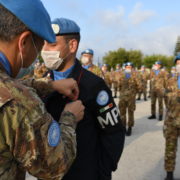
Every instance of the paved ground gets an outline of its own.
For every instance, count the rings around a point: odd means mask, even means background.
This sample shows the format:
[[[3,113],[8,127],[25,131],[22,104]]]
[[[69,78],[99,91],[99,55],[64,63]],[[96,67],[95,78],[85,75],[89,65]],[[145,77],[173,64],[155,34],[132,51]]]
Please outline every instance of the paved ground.
[[[135,116],[135,126],[133,129],[132,136],[126,138],[126,143],[123,155],[119,163],[118,169],[113,175],[113,180],[163,180],[165,176],[165,172],[163,166],[164,162],[164,140],[162,132],[162,127],[163,123],[156,120],[148,120],[147,117],[150,113],[150,101],[145,102],[143,101],[138,101]],[[177,164],[175,173],[175,177],[180,180],[180,154],[178,150],[177,154],[178,154]],[[26,180],[34,180],[35,178],[28,176]],[[180,145],[180,140],[179,143]]]

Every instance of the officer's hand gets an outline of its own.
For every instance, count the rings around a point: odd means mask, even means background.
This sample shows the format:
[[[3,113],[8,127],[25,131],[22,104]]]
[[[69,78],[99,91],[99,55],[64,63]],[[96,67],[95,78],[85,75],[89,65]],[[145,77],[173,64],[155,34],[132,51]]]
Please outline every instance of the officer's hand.
[[[74,114],[76,118],[76,122],[78,122],[83,119],[84,115],[84,111],[85,107],[84,106],[80,100],[76,100],[78,101],[75,101],[71,103],[69,103],[65,106],[64,111],[68,111]]]
[[[77,83],[74,79],[70,78],[69,79],[65,79],[61,80],[53,81],[52,84],[53,89],[57,91],[67,97],[71,99],[72,100],[77,100],[77,99],[79,95],[79,89]]]

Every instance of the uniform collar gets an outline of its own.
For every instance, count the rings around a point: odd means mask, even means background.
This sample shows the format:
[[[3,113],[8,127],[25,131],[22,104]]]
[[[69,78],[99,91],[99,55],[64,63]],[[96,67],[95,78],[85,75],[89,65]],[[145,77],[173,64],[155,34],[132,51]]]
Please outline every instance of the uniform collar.
[[[91,65],[93,64],[88,64],[90,65],[82,65],[83,68],[88,69],[93,66]]]
[[[2,52],[0,52],[0,62],[8,75],[11,76],[12,75],[11,68],[10,64],[8,60]]]
[[[53,70],[54,80],[66,79],[69,75],[69,73],[70,75],[73,70],[75,65],[75,64],[72,66],[64,72],[61,72]]]

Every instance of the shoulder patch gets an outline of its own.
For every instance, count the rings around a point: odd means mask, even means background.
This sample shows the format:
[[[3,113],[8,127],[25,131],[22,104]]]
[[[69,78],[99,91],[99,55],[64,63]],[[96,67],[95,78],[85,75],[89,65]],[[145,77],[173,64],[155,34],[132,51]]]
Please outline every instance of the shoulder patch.
[[[60,131],[60,126],[54,119],[50,125],[48,132],[48,142],[49,146],[54,147],[56,147],[59,143],[61,134]]]
[[[8,102],[12,100],[13,99],[9,91],[6,87],[0,87],[0,107],[1,107],[7,103]]]
[[[108,101],[109,101],[109,97],[108,93],[104,90],[103,90],[101,91],[100,91],[96,99],[97,104],[103,106],[107,105]]]

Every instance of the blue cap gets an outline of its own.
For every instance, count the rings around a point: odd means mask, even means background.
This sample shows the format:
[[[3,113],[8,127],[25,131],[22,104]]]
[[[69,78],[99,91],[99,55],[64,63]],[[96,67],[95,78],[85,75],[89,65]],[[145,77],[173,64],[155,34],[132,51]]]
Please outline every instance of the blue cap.
[[[103,64],[103,66],[108,67],[108,64]]]
[[[43,39],[51,43],[55,42],[56,41],[54,33],[51,26],[51,21],[48,13],[40,0],[0,0],[0,4],[10,11],[13,14],[30,29],[30,30]]]
[[[133,63],[132,62],[128,62],[124,65],[127,66],[133,66]]]
[[[163,65],[162,64],[162,62],[160,61],[156,61],[155,64]]]
[[[89,54],[94,55],[94,51],[91,49],[87,49],[85,50],[81,53],[82,55],[85,54]]]
[[[56,35],[63,35],[76,34],[80,34],[80,27],[73,21],[69,19],[62,18],[58,18],[52,21],[52,27],[55,34]]]

